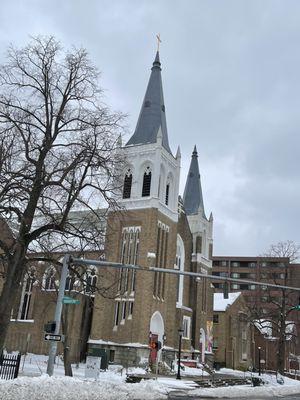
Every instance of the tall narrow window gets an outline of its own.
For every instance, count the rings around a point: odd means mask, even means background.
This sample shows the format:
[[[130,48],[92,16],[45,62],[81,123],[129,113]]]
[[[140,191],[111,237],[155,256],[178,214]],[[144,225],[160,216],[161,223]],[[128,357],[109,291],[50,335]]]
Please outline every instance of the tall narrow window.
[[[54,268],[55,267],[51,267],[46,270],[46,271],[43,278],[43,289],[46,290],[55,290],[55,276],[56,272]]]
[[[184,271],[185,263],[185,254],[184,243],[180,235],[177,235],[177,240],[176,261],[177,270]],[[182,307],[183,303],[184,283],[184,275],[178,275],[177,288],[177,305]]]
[[[166,191],[165,200],[165,204],[168,205],[169,203],[169,196],[170,184],[169,182],[166,186]]]
[[[114,324],[116,326],[118,326],[119,322],[119,313],[120,303],[118,300],[115,304],[115,309]]]
[[[85,293],[93,295],[95,293],[97,284],[97,279],[96,270],[97,269],[93,268],[87,271],[85,278],[86,282],[85,283]]]
[[[168,241],[169,227],[159,221],[158,224],[157,240],[156,257],[156,266],[159,268],[167,268],[167,257]],[[158,299],[162,300],[164,299],[165,285],[165,274],[157,271],[154,274],[153,295],[157,297]]]
[[[75,278],[74,273],[70,272],[69,273],[66,279],[66,281],[65,290],[68,291],[74,290],[74,288]]]
[[[126,174],[124,179],[123,194],[123,199],[126,199],[131,197],[132,179],[132,173],[130,169],[129,168]]]
[[[32,293],[33,285],[35,281],[35,269],[32,268],[26,275],[24,280],[21,297],[18,319],[23,320],[27,320],[29,315],[29,311],[31,302]]]
[[[150,167],[147,167],[143,177],[142,198],[143,197],[150,196],[151,184],[151,172]]]
[[[201,236],[197,236],[196,239],[196,253],[202,253],[202,238]]]

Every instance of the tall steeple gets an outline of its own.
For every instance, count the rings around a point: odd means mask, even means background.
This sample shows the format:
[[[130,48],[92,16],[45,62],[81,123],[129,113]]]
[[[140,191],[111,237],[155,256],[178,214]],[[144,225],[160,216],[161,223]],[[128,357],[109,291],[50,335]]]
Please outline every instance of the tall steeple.
[[[162,141],[162,146],[172,155],[169,145],[166,120],[161,73],[161,65],[159,57],[159,52],[157,51],[156,56],[151,69],[151,73],[145,96],[143,102],[134,134],[127,143],[126,146],[140,144],[156,143],[159,130],[161,129]]]
[[[203,198],[201,184],[199,169],[198,160],[198,155],[196,146],[195,144],[194,150],[192,154],[192,158],[187,179],[184,192],[183,199],[184,207],[187,215],[191,215],[196,214],[200,211],[202,214],[202,216],[206,218],[204,208]]]

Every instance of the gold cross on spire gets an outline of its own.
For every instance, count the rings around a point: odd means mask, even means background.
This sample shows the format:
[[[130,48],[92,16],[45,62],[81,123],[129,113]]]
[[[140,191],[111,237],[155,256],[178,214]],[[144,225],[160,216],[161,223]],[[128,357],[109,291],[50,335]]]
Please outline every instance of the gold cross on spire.
[[[159,33],[157,36],[156,34],[157,42],[157,51],[159,51],[159,47],[161,42],[160,35]]]

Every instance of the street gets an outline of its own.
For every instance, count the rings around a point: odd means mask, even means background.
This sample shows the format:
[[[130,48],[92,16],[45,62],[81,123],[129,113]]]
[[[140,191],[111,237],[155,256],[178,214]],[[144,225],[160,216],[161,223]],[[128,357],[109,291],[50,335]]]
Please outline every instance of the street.
[[[210,400],[215,397],[211,397],[193,396],[186,395],[182,393],[176,392],[178,393],[174,393],[168,395],[168,400]],[[242,400],[250,400],[248,399],[257,400],[274,399],[279,398],[277,399],[295,400],[299,400],[300,398],[300,394],[296,395],[286,396],[268,396],[262,397],[264,396],[256,397],[249,397],[237,398],[235,399]],[[227,399],[230,397],[218,397],[218,399]]]

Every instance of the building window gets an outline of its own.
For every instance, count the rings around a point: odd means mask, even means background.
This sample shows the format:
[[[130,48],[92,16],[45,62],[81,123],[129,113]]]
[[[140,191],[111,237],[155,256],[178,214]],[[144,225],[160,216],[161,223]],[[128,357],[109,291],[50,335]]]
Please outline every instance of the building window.
[[[201,236],[197,236],[196,239],[196,253],[202,253],[202,238]]]
[[[114,321],[114,325],[117,326],[119,325],[119,314],[120,302],[118,301],[116,301],[115,306],[115,312]]]
[[[243,290],[249,290],[249,285],[247,284],[240,284],[240,289]]]
[[[231,287],[233,290],[239,289],[239,285],[237,284],[232,284]]]
[[[239,267],[239,262],[232,262],[232,266],[235,267]]]
[[[124,301],[122,303],[122,320],[125,320],[126,319],[126,315],[127,303],[128,302]]]
[[[18,315],[18,319],[23,320],[27,320],[29,315],[29,311],[31,302],[32,293],[33,285],[36,279],[35,274],[35,269],[31,268],[29,272],[26,273],[23,284],[21,298],[19,311]]]
[[[240,277],[239,273],[232,273],[231,276],[233,278],[240,278]]]
[[[124,227],[122,233],[122,239],[120,261],[122,264],[126,264],[137,265],[138,261],[139,251],[139,247],[140,235],[141,227]],[[118,291],[122,294],[129,293],[133,294],[135,290],[136,280],[136,270],[130,270],[127,268],[121,268],[119,274],[119,278]]]
[[[51,290],[55,290],[56,287],[55,280],[56,271],[54,267],[49,267],[45,272],[44,276],[43,277],[43,290],[47,290],[47,291]]]
[[[170,204],[169,203],[169,196],[170,184],[169,182],[166,186],[165,202],[166,205]]]
[[[156,266],[159,268],[167,268],[167,252],[168,248],[169,230],[168,226],[158,221],[157,245],[156,246]],[[166,274],[155,271],[154,276],[153,295],[162,300],[164,299]]]
[[[183,321],[182,325],[183,331],[183,335],[182,337],[186,339],[190,339],[190,330],[191,322],[191,318],[187,316],[183,316]]]
[[[128,313],[128,317],[132,317],[133,311],[134,302],[132,301],[129,302]]]
[[[227,261],[226,260],[222,260],[221,263],[221,264],[222,267],[226,267],[227,265]]]
[[[213,338],[213,351],[217,351],[218,349],[218,339],[217,338]]]
[[[213,314],[213,323],[214,323],[218,324],[219,322],[219,314]]]
[[[126,174],[125,174],[123,190],[123,199],[126,199],[131,197],[132,179],[132,174],[130,169],[129,168]]]
[[[184,271],[184,256],[185,258],[184,245],[182,239],[179,234],[178,236],[177,234],[177,241],[176,262],[176,266],[178,270],[183,271]],[[183,303],[184,280],[184,275],[178,275],[177,286],[177,301],[178,305],[182,305]]]
[[[151,184],[151,170],[149,166],[146,169],[146,170],[143,177],[142,197],[145,197],[150,196]]]
[[[68,275],[66,279],[65,291],[69,291],[74,290],[75,277],[73,273],[69,271]]]
[[[96,290],[97,286],[97,281],[96,268],[92,268],[88,270],[87,269],[85,280],[85,293],[88,294],[94,294]]]

